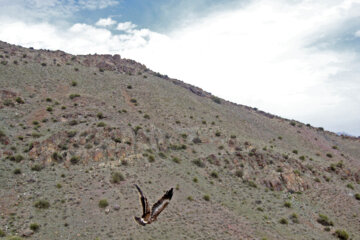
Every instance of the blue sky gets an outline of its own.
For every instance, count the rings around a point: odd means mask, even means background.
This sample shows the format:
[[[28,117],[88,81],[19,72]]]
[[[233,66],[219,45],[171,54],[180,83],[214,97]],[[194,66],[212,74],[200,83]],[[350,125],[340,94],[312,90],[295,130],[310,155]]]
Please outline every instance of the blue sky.
[[[186,0],[181,1],[169,0],[148,1],[134,0],[16,0],[8,1],[0,0],[0,40],[29,47],[42,48],[55,50],[59,49],[75,54],[102,53],[119,54],[143,63],[152,69],[200,87],[220,97],[242,104],[251,106],[287,118],[294,119],[336,132],[346,132],[356,136],[360,134],[360,0],[312,0],[200,0],[196,1]]]

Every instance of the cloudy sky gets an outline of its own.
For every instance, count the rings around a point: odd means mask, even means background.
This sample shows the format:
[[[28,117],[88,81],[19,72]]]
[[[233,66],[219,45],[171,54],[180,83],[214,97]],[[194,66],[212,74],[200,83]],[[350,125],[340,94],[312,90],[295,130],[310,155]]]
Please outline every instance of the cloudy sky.
[[[181,0],[11,0],[0,0],[0,40],[28,47],[41,48],[54,50],[59,49],[75,54],[102,53],[119,54],[123,57],[130,58],[145,64],[151,69],[200,87],[222,98],[238,103],[254,107],[287,118],[296,120],[336,132],[344,132],[360,137],[360,0]]]

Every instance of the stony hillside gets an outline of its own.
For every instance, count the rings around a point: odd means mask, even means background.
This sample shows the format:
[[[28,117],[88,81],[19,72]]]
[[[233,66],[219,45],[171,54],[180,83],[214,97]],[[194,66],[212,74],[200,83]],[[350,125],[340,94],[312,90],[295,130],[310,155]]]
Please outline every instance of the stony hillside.
[[[59,51],[28,49],[0,42],[0,238],[12,239],[16,236],[33,239],[265,239],[360,239],[360,139],[342,136],[292,120],[285,119],[248,107],[228,102],[198,88],[149,70],[143,65],[116,55],[93,55],[75,56]],[[140,185],[152,204],[168,189],[174,187],[174,196],[169,206],[154,224],[143,227],[136,224],[132,217],[142,215],[134,183]]]

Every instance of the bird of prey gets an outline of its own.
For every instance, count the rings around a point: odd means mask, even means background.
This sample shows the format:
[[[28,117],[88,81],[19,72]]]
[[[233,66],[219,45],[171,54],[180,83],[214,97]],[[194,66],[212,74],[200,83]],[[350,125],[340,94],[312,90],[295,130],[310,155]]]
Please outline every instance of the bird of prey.
[[[139,193],[140,201],[142,206],[143,212],[143,216],[142,214],[141,218],[135,216],[134,218],[137,223],[143,226],[147,224],[151,224],[152,222],[156,221],[159,214],[166,208],[170,201],[173,195],[173,187],[169,190],[153,205],[151,209],[150,210],[149,204],[147,199],[144,195],[139,186],[135,184],[135,186],[137,189]]]

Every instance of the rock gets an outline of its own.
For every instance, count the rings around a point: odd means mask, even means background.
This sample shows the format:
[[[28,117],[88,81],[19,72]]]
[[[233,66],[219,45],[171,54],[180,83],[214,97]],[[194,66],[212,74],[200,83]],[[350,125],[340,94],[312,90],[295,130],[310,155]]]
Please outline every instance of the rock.
[[[116,204],[113,206],[113,209],[116,211],[120,210],[120,205]]]
[[[106,215],[107,214],[110,212],[110,208],[106,208],[105,211]]]
[[[28,229],[24,230],[21,234],[21,236],[25,237],[29,237],[34,234],[34,231],[30,229]]]

